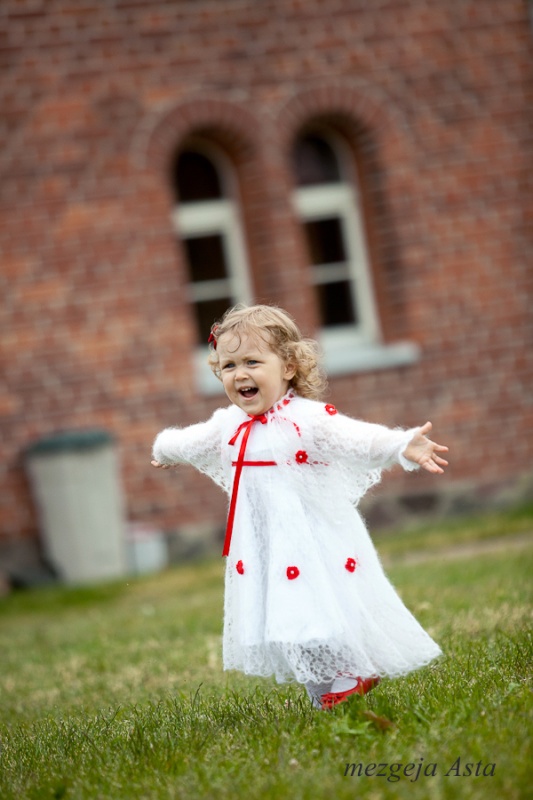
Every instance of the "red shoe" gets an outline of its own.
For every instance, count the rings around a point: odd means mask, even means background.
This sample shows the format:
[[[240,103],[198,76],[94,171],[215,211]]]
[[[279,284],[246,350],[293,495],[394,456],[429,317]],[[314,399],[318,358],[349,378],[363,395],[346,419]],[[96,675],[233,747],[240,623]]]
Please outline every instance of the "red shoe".
[[[353,688],[342,692],[332,693],[328,693],[321,696],[322,705],[322,709],[325,710],[329,709],[338,704],[345,701],[350,696],[354,694],[365,695],[380,683],[380,677],[373,677],[364,679],[358,676],[356,684]]]

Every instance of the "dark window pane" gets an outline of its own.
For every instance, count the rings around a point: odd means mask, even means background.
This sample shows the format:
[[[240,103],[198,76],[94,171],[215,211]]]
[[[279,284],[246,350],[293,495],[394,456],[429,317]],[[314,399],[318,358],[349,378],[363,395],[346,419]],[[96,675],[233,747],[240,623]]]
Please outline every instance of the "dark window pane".
[[[304,224],[308,243],[311,263],[313,265],[317,265],[342,262],[346,260],[343,234],[341,222],[337,217],[329,219],[315,220]]]
[[[305,186],[335,182],[339,182],[341,178],[338,162],[334,151],[324,139],[314,134],[309,134],[298,139],[293,149],[292,158],[296,181],[299,186]]]
[[[340,325],[353,324],[357,323],[357,318],[353,306],[351,295],[351,288],[348,281],[317,285],[316,288],[318,295],[319,305],[323,327],[332,327]]]
[[[199,153],[191,151],[183,151],[179,156],[177,161],[174,179],[174,187],[180,202],[191,202],[218,199],[223,196],[219,175],[213,163],[205,156]]]
[[[196,303],[194,307],[196,316],[200,344],[206,344],[213,324],[216,320],[221,318],[227,309],[235,303],[231,298],[220,298]]]
[[[218,234],[184,239],[184,243],[189,267],[190,279],[193,282],[222,279],[227,277],[226,262],[224,251],[222,235]]]

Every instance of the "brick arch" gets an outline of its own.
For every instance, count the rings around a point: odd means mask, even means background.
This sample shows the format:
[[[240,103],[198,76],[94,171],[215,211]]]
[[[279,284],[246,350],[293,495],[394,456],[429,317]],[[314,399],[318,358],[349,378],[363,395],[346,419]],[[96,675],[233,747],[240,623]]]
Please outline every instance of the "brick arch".
[[[268,197],[262,189],[267,185],[268,168],[264,156],[263,125],[247,108],[240,104],[206,95],[185,101],[152,117],[147,117],[133,144],[131,154],[134,165],[144,176],[154,193],[158,196],[162,213],[164,204],[175,203],[171,177],[172,162],[181,147],[197,137],[209,141],[221,149],[233,165],[239,193],[241,217],[249,262],[252,285],[256,297],[268,297],[268,277],[272,270],[272,238]],[[163,185],[167,193],[160,191]]]
[[[309,88],[294,95],[280,111],[277,120],[278,146],[287,170],[291,171],[290,150],[297,136],[308,126],[321,123],[342,136],[351,151],[358,176],[364,224],[372,269],[374,287],[384,339],[390,341],[401,338],[405,335],[404,265],[393,213],[391,209],[390,179],[395,170],[396,165],[400,166],[413,157],[413,142],[404,118],[397,107],[384,92],[360,82],[338,82]]]
[[[183,102],[158,117],[155,123],[148,121],[145,128],[144,135],[140,133],[137,144],[137,158],[141,155],[143,166],[161,172],[167,171],[178,148],[185,140],[194,135],[203,135],[222,147],[234,162],[240,165],[248,164],[256,157],[260,126],[258,120],[246,109],[238,104],[214,98],[203,98]]]
[[[330,84],[324,84],[306,89],[293,96],[280,111],[277,119],[278,141],[286,154],[298,132],[311,121],[325,121],[338,129],[351,140],[357,139],[361,144],[374,142],[391,144],[396,142],[410,150],[411,141],[407,131],[405,120],[395,104],[385,93],[363,83],[350,83],[337,82]]]

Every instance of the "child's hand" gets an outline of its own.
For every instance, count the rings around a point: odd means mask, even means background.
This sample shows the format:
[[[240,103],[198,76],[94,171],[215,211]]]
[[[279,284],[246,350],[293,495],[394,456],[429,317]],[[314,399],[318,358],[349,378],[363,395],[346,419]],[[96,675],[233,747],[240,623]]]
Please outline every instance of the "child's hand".
[[[439,456],[438,453],[448,452],[448,447],[436,443],[427,438],[425,434],[430,432],[432,428],[432,423],[428,422],[422,426],[409,443],[403,454],[405,458],[418,464],[429,472],[436,473],[444,473],[443,467],[448,465],[447,461]]]
[[[151,460],[151,465],[157,468],[165,469],[169,469],[172,465],[161,464],[161,463],[155,460]]]

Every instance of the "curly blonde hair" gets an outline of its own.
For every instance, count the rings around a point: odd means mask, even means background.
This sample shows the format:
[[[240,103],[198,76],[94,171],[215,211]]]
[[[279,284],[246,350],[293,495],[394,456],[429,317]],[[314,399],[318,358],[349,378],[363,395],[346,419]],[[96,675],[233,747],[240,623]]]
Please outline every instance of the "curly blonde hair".
[[[293,318],[284,310],[276,306],[264,305],[247,306],[242,303],[227,310],[220,321],[213,324],[209,338],[210,348],[208,363],[215,375],[221,380],[219,360],[216,350],[216,343],[219,337],[230,332],[238,336],[245,334],[259,336],[285,363],[295,367],[296,371],[289,384],[302,398],[319,399],[325,392],[327,385],[326,379],[319,365],[319,349],[316,341],[303,337]]]

